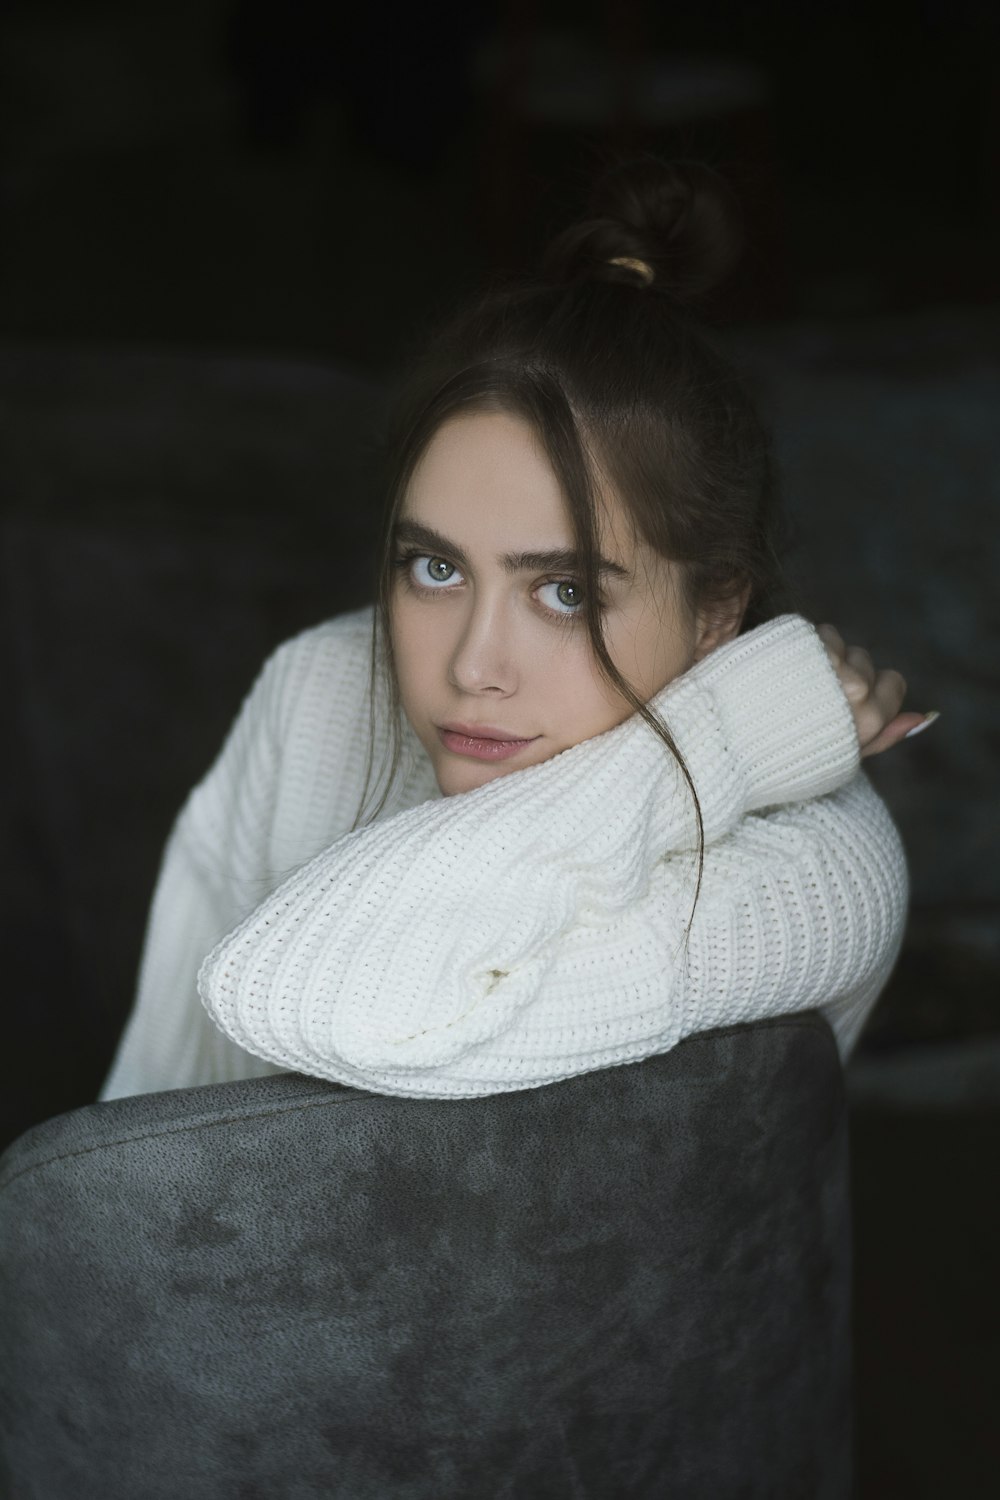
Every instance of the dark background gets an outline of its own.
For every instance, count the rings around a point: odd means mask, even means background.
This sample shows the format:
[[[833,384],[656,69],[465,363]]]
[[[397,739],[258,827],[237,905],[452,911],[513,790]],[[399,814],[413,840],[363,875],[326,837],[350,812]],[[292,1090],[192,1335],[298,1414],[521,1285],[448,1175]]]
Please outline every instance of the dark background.
[[[1000,207],[996,8],[988,3],[806,6],[726,3],[581,5],[490,0],[483,4],[330,6],[314,0],[145,0],[141,3],[8,3],[3,24],[4,226],[0,322],[8,335],[330,356],[379,373],[402,333],[488,269],[532,256],[543,230],[576,209],[590,145],[634,143],[715,160],[741,186],[755,233],[733,315],[868,316],[941,302],[990,300]],[[643,70],[656,67],[655,103],[636,104]]]
[[[207,768],[264,655],[287,634],[368,599],[383,389],[422,328],[494,270],[531,264],[546,235],[577,212],[602,150],[633,147],[709,159],[734,182],[747,208],[749,252],[714,312],[773,421],[797,543],[790,562],[808,609],[907,674],[912,706],[943,711],[934,729],[871,766],[910,851],[914,907],[903,958],[852,1063],[860,1457],[864,1496],[992,1495],[996,1488],[998,1165],[1000,938],[997,834],[1000,440],[1000,92],[997,7],[983,3],[882,5],[632,4],[333,5],[206,0],[58,4],[32,0],[0,14],[0,418],[2,422],[3,662],[10,716],[3,747],[4,963],[11,1022],[2,1138],[95,1097],[128,1008],[158,853],[184,793]]]

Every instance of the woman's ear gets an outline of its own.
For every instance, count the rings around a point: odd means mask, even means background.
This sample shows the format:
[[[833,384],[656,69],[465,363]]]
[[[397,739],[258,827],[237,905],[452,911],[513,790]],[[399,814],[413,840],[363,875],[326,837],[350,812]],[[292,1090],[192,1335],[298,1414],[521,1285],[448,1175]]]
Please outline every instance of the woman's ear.
[[[750,585],[748,585],[731,598],[717,601],[703,611],[699,611],[697,618],[697,635],[694,658],[695,662],[702,660],[719,646],[735,638],[739,631],[749,601]]]

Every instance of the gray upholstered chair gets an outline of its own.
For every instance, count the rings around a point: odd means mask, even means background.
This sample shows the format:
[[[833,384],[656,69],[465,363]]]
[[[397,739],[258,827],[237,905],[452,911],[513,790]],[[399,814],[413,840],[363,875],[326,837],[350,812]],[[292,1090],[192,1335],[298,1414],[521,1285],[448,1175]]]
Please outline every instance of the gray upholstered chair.
[[[850,1493],[850,1264],[843,1078],[829,1027],[813,1014],[704,1034],[659,1057],[535,1089],[476,1100],[422,1101],[372,1095],[295,1075],[137,1097],[80,1109],[29,1131],[0,1163],[0,1406],[5,1494],[15,1500],[418,1500],[585,1497],[842,1499]]]

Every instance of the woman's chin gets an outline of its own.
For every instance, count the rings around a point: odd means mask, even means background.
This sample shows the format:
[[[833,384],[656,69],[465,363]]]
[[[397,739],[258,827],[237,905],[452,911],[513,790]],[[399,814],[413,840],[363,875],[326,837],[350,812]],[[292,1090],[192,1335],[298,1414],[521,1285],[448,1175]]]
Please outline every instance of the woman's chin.
[[[446,797],[473,790],[510,772],[514,767],[473,762],[467,765],[450,765],[437,767],[437,779],[442,795]]]
[[[512,774],[524,766],[519,757],[513,760],[494,762],[449,756],[435,766],[435,774],[442,796],[446,797],[470,791],[504,776]]]

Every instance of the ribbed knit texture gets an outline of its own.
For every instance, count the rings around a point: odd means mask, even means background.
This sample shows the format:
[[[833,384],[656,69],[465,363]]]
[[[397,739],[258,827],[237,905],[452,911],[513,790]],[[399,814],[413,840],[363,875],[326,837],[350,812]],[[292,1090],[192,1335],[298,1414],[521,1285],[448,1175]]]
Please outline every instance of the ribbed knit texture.
[[[697,823],[690,791],[672,755],[637,716],[548,760],[454,797],[440,798],[427,757],[408,733],[406,771],[378,822],[347,833],[358,807],[366,746],[370,609],[340,617],[282,647],[263,670],[214,769],[189,800],[168,847],[151,917],[137,1006],[103,1096],[287,1069],[403,1095],[466,1096],[526,1087],[667,1050],[685,1035],[721,1024],[822,1005],[846,1054],[891,969],[901,940],[907,895],[905,859],[889,815],[860,771],[852,715],[815,630],[796,616],[773,621],[717,650],[653,700],[683,752],[700,797],[706,843],[703,885],[688,932],[697,876]],[[202,998],[222,1037],[192,1002],[194,971],[212,944],[198,979]]]

